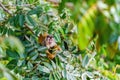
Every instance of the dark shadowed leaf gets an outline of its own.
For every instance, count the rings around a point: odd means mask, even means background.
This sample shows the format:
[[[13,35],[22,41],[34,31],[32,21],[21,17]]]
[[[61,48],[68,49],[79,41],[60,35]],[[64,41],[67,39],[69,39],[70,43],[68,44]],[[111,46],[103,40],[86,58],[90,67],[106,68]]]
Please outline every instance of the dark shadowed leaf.
[[[37,7],[33,9],[28,12],[28,15],[32,15],[35,14],[40,15],[43,11],[42,7],[41,6],[37,6]]]
[[[17,65],[18,60],[14,59],[10,61],[6,66],[6,67],[10,69],[14,69]]]
[[[25,20],[25,16],[22,14],[20,14],[19,17],[19,24],[22,28],[23,27]]]
[[[15,59],[19,59],[20,56],[19,55],[16,51],[13,51],[9,49],[9,50],[6,51],[6,54],[10,57]]]

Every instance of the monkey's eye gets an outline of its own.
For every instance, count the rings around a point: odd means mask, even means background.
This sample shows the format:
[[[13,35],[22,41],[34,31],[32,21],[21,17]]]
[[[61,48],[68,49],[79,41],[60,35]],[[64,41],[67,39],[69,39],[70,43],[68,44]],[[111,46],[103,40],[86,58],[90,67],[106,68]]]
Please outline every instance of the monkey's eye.
[[[50,39],[54,37],[52,35],[48,35],[47,38],[51,38]]]
[[[46,37],[49,38],[49,35]]]

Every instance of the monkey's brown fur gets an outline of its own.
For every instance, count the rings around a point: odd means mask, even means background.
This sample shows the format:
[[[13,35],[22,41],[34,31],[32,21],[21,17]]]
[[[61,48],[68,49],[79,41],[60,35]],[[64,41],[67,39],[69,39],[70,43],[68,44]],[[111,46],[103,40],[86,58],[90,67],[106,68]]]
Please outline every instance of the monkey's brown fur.
[[[57,52],[60,51],[61,51],[61,49],[56,43],[53,36],[46,33],[42,34],[40,34],[38,38],[38,42],[42,45],[47,47],[48,49],[47,51],[46,49],[47,56],[49,59],[53,59],[56,55]]]

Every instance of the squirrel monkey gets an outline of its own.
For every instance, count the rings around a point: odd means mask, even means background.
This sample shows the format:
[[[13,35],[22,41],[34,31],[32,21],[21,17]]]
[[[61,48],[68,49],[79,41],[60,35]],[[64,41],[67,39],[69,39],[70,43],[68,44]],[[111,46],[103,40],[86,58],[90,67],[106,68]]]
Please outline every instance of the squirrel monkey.
[[[57,52],[62,51],[60,47],[60,45],[59,47],[55,41],[53,36],[46,33],[42,34],[40,34],[38,38],[38,42],[42,45],[47,47],[48,49],[47,51],[46,49],[47,56],[49,59],[53,59],[56,55]]]

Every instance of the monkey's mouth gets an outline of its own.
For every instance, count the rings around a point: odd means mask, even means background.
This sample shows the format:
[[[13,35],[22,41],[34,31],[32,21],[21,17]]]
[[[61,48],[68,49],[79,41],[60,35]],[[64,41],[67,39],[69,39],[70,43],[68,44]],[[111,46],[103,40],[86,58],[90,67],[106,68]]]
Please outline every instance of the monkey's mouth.
[[[52,43],[53,42],[49,42],[50,46]]]
[[[53,42],[50,38],[48,43],[50,44],[54,43]]]

